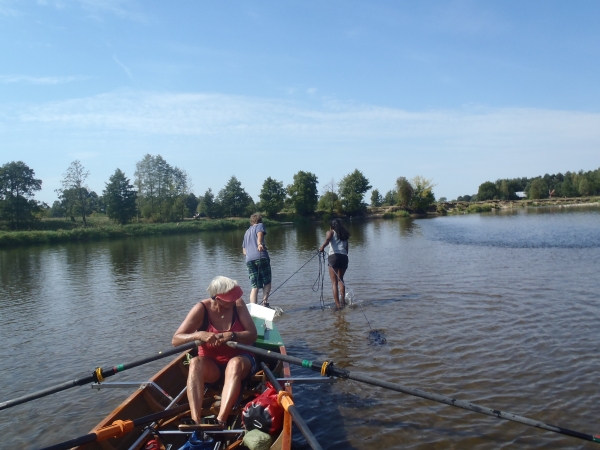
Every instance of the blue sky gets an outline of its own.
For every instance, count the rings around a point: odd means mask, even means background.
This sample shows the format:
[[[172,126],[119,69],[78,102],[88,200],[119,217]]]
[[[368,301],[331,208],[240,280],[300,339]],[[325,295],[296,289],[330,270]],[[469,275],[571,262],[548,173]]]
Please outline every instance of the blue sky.
[[[268,2],[228,1],[41,0],[37,1],[0,0],[0,164],[20,159],[34,169],[44,188],[35,198],[52,204],[63,173],[76,158],[90,171],[89,187],[99,193],[117,167],[133,179],[136,163],[147,153],[160,154],[172,165],[189,171],[195,193],[201,195],[210,187],[217,193],[234,174],[256,201],[263,182],[269,176],[288,184],[299,169],[317,174],[321,188],[332,179],[336,181],[358,168],[382,194],[393,187],[397,176],[433,178],[437,198],[473,194],[483,181],[560,172],[600,168],[600,2],[596,1],[297,1]]]

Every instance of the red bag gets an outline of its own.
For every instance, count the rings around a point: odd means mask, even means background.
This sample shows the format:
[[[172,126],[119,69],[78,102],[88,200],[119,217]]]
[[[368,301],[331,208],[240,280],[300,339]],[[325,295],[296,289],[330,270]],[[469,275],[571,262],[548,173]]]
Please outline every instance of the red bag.
[[[257,429],[266,433],[273,435],[277,433],[282,429],[283,424],[284,408],[278,403],[277,398],[278,392],[274,389],[270,383],[266,383],[267,389],[256,398],[245,406],[242,412],[242,418],[245,428],[249,431],[253,429]]]

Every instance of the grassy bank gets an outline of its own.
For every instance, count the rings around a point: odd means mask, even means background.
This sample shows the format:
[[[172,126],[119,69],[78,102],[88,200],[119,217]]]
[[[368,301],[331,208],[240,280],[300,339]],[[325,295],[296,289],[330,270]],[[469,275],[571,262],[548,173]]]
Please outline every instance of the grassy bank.
[[[487,212],[494,210],[510,209],[532,207],[566,207],[592,205],[600,203],[600,197],[577,197],[575,198],[552,198],[532,200],[529,199],[508,201],[500,200],[490,200],[483,202],[447,202],[440,204],[447,212],[447,214],[463,214]]]
[[[52,243],[76,242],[124,238],[135,236],[153,236],[195,233],[205,231],[211,231],[241,229],[246,229],[249,225],[248,218],[233,218],[229,219],[187,221],[176,223],[163,223],[159,224],[141,223],[135,223],[122,226],[111,223],[107,220],[90,220],[88,227],[69,225],[70,229],[41,229],[25,231],[0,231],[0,248],[5,247]],[[266,225],[271,226],[279,224],[274,221],[265,221]],[[47,227],[54,228],[56,221]]]

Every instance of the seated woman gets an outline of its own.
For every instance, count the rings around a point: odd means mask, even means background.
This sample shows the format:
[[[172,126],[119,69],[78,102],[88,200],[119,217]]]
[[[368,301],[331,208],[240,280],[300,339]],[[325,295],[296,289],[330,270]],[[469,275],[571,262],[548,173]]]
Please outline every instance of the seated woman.
[[[200,423],[204,388],[205,383],[214,383],[224,378],[220,409],[217,419],[222,425],[226,423],[228,416],[240,394],[242,381],[256,372],[256,361],[252,355],[230,347],[224,344],[228,341],[235,341],[249,345],[253,344],[257,337],[257,331],[249,312],[242,298],[243,292],[235,280],[223,276],[219,276],[211,281],[207,290],[211,298],[203,300],[195,305],[175,333],[172,340],[173,347],[195,340],[200,340],[204,343],[198,348],[197,355],[190,361],[188,380],[188,396],[192,418],[196,423]]]

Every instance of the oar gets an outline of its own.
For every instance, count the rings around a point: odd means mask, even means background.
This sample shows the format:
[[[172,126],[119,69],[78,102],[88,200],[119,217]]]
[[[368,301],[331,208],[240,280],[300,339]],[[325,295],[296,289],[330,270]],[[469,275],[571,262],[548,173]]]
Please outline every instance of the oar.
[[[130,363],[122,364],[106,369],[98,367],[91,375],[79,378],[69,381],[11,400],[0,403],[0,411],[33,400],[74,387],[94,382],[101,382],[106,378],[114,375],[117,373],[175,354],[194,348],[202,343],[201,341],[195,341],[161,352],[157,355],[134,361]]]
[[[89,434],[41,449],[42,450],[61,450],[70,449],[73,447],[96,441],[101,442],[113,438],[117,438],[132,431],[135,427],[156,421],[168,417],[173,416],[189,409],[189,404],[185,404],[133,420],[118,420],[109,425]]]
[[[282,407],[287,411],[288,411],[296,423],[297,427],[306,439],[310,446],[314,450],[322,450],[322,448],[312,433],[304,420],[300,415],[289,393],[283,389],[275,376],[264,362],[260,365],[272,385],[279,393],[278,398]]]
[[[419,389],[408,388],[398,384],[379,380],[365,375],[353,374],[346,370],[333,367],[333,362],[319,362],[304,360],[294,357],[260,349],[255,347],[244,345],[230,340],[227,345],[242,350],[251,352],[265,357],[283,361],[320,372],[322,376],[333,376],[350,379],[381,387],[399,392],[461,408],[487,415],[562,434],[597,443],[600,443],[600,435],[592,435],[549,424],[510,413],[477,405],[473,403],[452,398],[444,395],[428,393]]]

